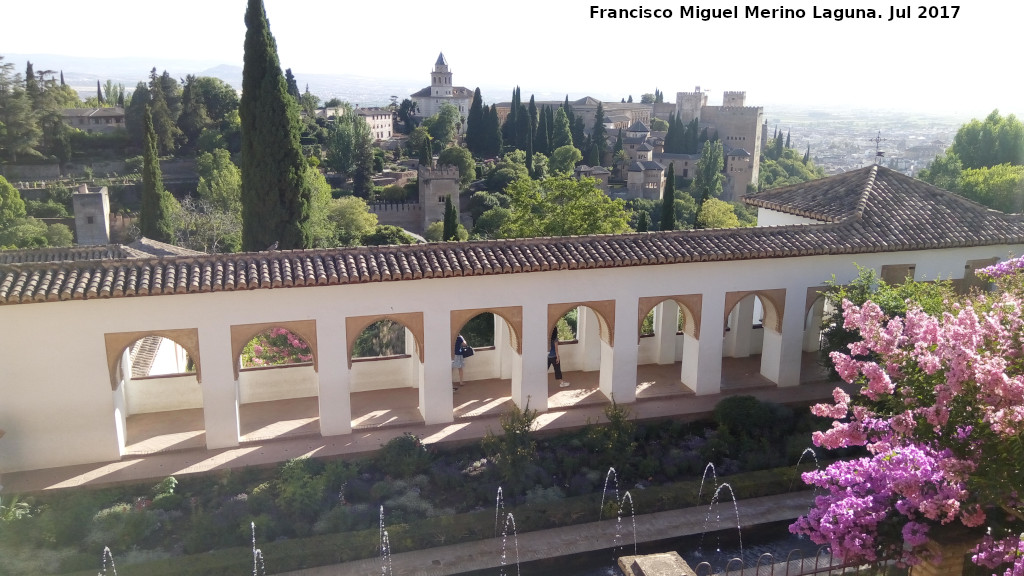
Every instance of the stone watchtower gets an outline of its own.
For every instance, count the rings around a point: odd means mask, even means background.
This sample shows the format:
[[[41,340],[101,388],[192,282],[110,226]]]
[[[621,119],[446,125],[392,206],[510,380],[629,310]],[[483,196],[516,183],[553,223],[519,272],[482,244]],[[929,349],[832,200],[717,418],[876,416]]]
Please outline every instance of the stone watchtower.
[[[687,124],[694,119],[700,120],[702,110],[707,102],[707,94],[701,91],[700,86],[696,86],[694,92],[678,92],[676,96],[676,114],[683,124]]]
[[[82,245],[104,245],[110,243],[110,226],[109,221],[110,207],[108,191],[106,187],[102,187],[95,191],[90,191],[86,184],[81,184],[72,196],[77,244]]]
[[[454,204],[458,208],[460,174],[458,169],[452,166],[443,165],[436,168],[430,168],[422,166],[418,167],[418,187],[419,199],[423,209],[423,231],[432,223],[444,220],[445,198],[450,195]]]

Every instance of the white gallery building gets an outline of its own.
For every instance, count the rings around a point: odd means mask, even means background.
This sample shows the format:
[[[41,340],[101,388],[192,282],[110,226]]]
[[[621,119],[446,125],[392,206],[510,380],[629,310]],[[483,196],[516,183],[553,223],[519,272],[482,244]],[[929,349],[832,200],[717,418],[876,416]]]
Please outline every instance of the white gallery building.
[[[467,367],[465,379],[506,381],[511,403],[548,410],[547,335],[566,311],[579,310],[577,341],[562,347],[563,369],[593,374],[597,393],[626,405],[637,400],[637,371],[646,365],[675,366],[680,394],[705,395],[721,392],[723,357],[760,357],[760,375],[778,387],[799,386],[802,355],[816,349],[822,308],[821,288],[832,276],[842,283],[858,275],[855,264],[876,269],[886,280],[951,278],[961,285],[973,284],[973,270],[1024,252],[1024,217],[999,213],[885,168],[873,166],[829,178],[749,196],[746,201],[760,210],[756,228],[229,254],[139,257],[112,246],[0,253],[0,440],[0,473],[120,460],[136,419],[163,417],[171,428],[188,413],[201,421],[201,443],[209,450],[240,445],[247,408],[302,400],[310,407],[318,435],[353,434],[353,399],[370,392],[383,404],[390,398],[411,398],[424,425],[452,422],[456,417],[452,379],[453,341],[467,321],[484,312],[494,314],[494,347],[479,350]],[[311,361],[295,365],[241,369],[240,356],[249,340],[270,328],[285,328],[309,345]],[[353,345],[365,328],[384,318],[404,326],[407,353],[379,358],[354,358]],[[158,374],[135,370],[141,340],[172,341],[171,367]],[[640,324],[654,310],[654,333],[641,336]]]

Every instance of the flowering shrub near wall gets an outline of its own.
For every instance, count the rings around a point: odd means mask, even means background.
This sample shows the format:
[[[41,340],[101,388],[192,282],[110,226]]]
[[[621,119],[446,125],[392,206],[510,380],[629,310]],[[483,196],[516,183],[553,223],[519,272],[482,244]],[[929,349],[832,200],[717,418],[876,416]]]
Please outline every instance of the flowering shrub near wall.
[[[1024,330],[1024,259],[1018,258],[978,271],[996,283],[997,290],[950,302],[942,316],[930,316],[911,303],[905,318],[888,318],[873,301],[858,307],[844,300],[845,328],[858,330],[862,340],[850,345],[850,353],[832,352],[836,368],[844,381],[862,386],[854,398],[838,388],[834,393],[834,403],[814,406],[814,414],[835,419],[830,430],[814,433],[814,444],[827,448],[864,446],[871,456],[833,464],[824,470],[804,473],[803,481],[823,489],[809,513],[790,526],[793,533],[808,535],[816,543],[830,545],[834,554],[848,561],[878,562],[892,559],[902,565],[914,565],[930,557],[924,543],[943,528],[961,525],[976,534],[978,544],[973,551],[973,562],[1008,576],[1024,576]]]
[[[293,333],[283,328],[273,328],[256,336],[244,348],[242,354],[242,368],[268,366],[275,366],[311,362],[312,354],[308,344]]]

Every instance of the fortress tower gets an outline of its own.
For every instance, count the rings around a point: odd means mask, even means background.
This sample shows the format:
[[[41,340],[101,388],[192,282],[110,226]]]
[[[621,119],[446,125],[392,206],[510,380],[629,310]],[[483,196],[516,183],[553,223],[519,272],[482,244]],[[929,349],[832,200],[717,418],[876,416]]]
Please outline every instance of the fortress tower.
[[[436,168],[418,167],[418,188],[420,204],[423,208],[423,229],[424,231],[431,223],[444,220],[445,198],[450,195],[458,208],[459,190],[459,182],[460,176],[457,168],[445,165]]]
[[[102,187],[95,191],[90,191],[86,184],[81,184],[72,196],[77,244],[82,245],[104,245],[110,243],[110,227],[109,223],[110,205],[107,187]]]

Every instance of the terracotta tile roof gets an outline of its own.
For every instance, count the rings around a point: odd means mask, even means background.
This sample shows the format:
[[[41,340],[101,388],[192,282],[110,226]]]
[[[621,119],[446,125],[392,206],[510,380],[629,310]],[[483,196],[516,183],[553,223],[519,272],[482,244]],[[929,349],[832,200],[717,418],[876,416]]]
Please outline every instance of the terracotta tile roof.
[[[873,166],[833,177],[748,197],[747,203],[828,221],[821,224],[572,237],[497,240],[454,243],[137,258],[113,254],[105,259],[69,261],[26,261],[0,264],[0,305],[67,300],[330,285],[563,270],[877,252],[1024,243],[1024,217],[992,211],[927,184],[882,167]]]

